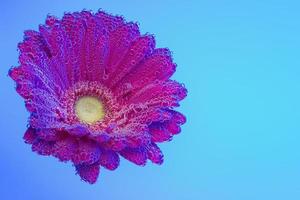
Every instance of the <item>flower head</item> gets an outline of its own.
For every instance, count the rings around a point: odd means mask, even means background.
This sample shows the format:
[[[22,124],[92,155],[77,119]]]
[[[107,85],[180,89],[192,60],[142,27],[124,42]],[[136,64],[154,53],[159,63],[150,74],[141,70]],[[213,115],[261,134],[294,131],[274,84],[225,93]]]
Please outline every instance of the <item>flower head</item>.
[[[51,16],[47,17],[45,25],[40,25],[38,31],[25,31],[24,41],[18,45],[20,52],[19,60],[20,65],[11,69],[8,74],[16,83],[16,90],[25,100],[25,106],[30,113],[29,122],[29,127],[24,135],[25,142],[32,145],[32,150],[41,155],[57,157],[61,161],[71,161],[82,179],[90,183],[95,183],[101,166],[113,171],[119,166],[119,155],[138,165],[145,165],[148,159],[157,164],[163,164],[163,155],[156,143],[172,140],[172,136],[180,132],[180,126],[185,123],[185,117],[173,109],[186,95],[186,90],[181,84],[169,79],[175,71],[176,66],[173,62],[170,51],[165,48],[156,48],[153,35],[141,35],[137,24],[124,21],[123,17],[113,16],[101,11],[94,14],[88,11],[77,12],[65,14],[61,20]]]

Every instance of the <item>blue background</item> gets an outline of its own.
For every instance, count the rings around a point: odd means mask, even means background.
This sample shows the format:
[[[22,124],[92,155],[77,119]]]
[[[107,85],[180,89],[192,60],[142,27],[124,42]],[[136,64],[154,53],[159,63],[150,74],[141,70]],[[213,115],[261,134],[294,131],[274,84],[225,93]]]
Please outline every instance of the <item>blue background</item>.
[[[0,123],[1,127],[0,154],[0,199],[29,200],[44,199],[86,199],[90,200],[103,199],[134,199],[195,200],[201,199],[210,200],[300,200],[300,105],[300,60],[300,22],[299,1],[280,0],[262,0],[242,1],[236,0],[152,1],[62,1],[58,0],[38,1],[1,0],[0,9],[0,45]],[[174,59],[179,68],[173,78],[185,83],[189,91],[188,97],[183,101],[179,110],[186,114],[188,121],[183,127],[182,133],[171,142],[160,145],[165,155],[165,162],[161,167],[150,163],[145,167],[138,167],[123,159],[119,168],[113,172],[103,169],[96,185],[90,185],[80,181],[71,164],[63,164],[52,158],[39,156],[32,152],[29,145],[24,144],[22,137],[26,127],[28,114],[25,109],[23,101],[14,90],[14,82],[7,77],[7,70],[18,62],[17,43],[22,40],[24,29],[36,29],[49,12],[61,18],[64,11],[78,11],[84,8],[96,11],[99,7],[111,13],[124,15],[128,21],[139,21],[142,33],[150,32],[156,35],[157,47],[169,47],[174,53]]]

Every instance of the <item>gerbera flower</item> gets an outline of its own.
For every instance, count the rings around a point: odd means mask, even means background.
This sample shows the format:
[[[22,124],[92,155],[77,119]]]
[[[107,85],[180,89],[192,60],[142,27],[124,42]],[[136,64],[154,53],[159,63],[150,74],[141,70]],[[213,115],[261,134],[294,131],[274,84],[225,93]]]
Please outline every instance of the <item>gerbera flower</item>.
[[[185,117],[178,112],[173,110],[186,95],[186,90],[181,84],[169,79],[175,71],[176,66],[172,61],[171,52],[165,48],[155,48],[155,41],[152,35],[141,35],[137,24],[124,21],[123,17],[109,15],[102,11],[94,14],[88,11],[77,12],[65,14],[61,20],[51,16],[47,17],[45,25],[39,25],[39,31],[25,31],[24,41],[18,45],[20,52],[19,60],[20,66],[10,69],[9,76],[16,81],[16,90],[25,100],[25,105],[30,114],[28,128],[24,136],[25,142],[32,145],[32,150],[41,155],[57,157],[61,162],[71,161],[82,179],[90,183],[95,183],[101,166],[113,171],[119,166],[119,155],[138,165],[145,166],[147,159],[157,164],[163,164],[163,155],[156,143],[172,140],[172,136],[180,132],[180,127],[185,121]]]

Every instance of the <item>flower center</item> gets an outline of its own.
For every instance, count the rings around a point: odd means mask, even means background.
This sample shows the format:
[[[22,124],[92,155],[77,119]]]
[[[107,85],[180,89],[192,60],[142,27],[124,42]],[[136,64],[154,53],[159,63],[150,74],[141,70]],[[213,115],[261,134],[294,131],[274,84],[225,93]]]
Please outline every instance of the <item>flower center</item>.
[[[103,104],[102,103],[98,98],[91,96],[81,96],[75,103],[75,112],[80,121],[84,123],[91,124],[92,124],[104,118],[105,113]]]

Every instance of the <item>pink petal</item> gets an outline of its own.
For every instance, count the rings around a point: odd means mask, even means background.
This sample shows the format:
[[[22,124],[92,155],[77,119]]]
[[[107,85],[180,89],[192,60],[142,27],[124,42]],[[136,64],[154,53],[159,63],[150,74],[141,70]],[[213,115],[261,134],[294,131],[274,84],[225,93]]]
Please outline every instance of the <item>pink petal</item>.
[[[128,52],[124,58],[120,63],[116,69],[116,70],[110,73],[107,81],[108,86],[112,87],[113,86],[119,81],[127,74],[131,71],[131,69],[141,62],[145,57],[147,55],[153,51],[155,45],[155,41],[153,36],[147,35],[148,36],[143,36],[136,39],[129,48]]]
[[[53,144],[52,142],[48,142],[43,140],[38,140],[40,139],[36,140],[35,140],[32,145],[32,151],[37,152],[38,154],[47,156],[52,154],[53,150]]]
[[[33,144],[33,143],[36,139],[37,138],[36,131],[36,130],[30,127],[26,130],[26,131],[23,137],[24,141],[29,144]]]
[[[97,24],[96,18],[89,12],[88,11],[84,11],[77,14],[81,17],[77,17],[79,18],[81,22],[80,26],[81,32],[79,44],[81,44],[78,49],[76,48],[77,49],[79,54],[78,55],[79,66],[80,80],[82,81],[91,80],[95,80],[100,79],[100,77],[96,77],[94,73],[95,51],[96,46],[95,42],[97,37],[98,39],[98,31],[102,30],[103,29],[98,29]],[[73,69],[71,65],[70,67],[70,71],[75,69]]]
[[[32,98],[33,94],[32,93],[32,89],[33,87],[31,83],[27,82],[23,82],[21,83],[17,83],[16,90],[20,96],[21,96],[25,99],[27,100],[28,99]]]
[[[59,137],[59,132],[54,129],[41,129],[36,132],[39,138],[46,141],[56,141]]]
[[[143,148],[126,148],[120,152],[120,155],[124,157],[126,159],[138,165],[144,166],[146,164],[147,158],[147,153],[145,149]]]
[[[89,141],[80,140],[78,144],[78,148],[76,153],[73,155],[72,160],[76,165],[79,164],[92,164],[98,161],[100,157],[100,149],[96,143]]]
[[[110,149],[114,151],[120,151],[126,147],[126,143],[123,140],[123,138],[115,137],[112,138],[108,140],[110,141],[105,142],[103,145],[104,148]]]
[[[33,95],[38,95],[42,93],[43,93],[44,97],[46,95],[53,98],[58,99],[56,98],[57,92],[56,94],[55,90],[57,87],[53,82],[49,76],[44,73],[40,72],[44,69],[38,69],[37,65],[27,63],[19,67],[12,68],[9,72],[9,76],[16,81],[17,85],[17,92],[27,100],[28,99],[32,100]],[[23,52],[20,53],[23,54]]]
[[[168,113],[172,116],[169,119],[165,120],[161,120],[153,122],[149,125],[149,131],[151,135],[151,140],[154,142],[162,142],[171,140],[173,135],[178,134],[179,134],[181,130],[180,126],[186,122],[186,120],[185,116],[178,112],[173,110],[165,110],[164,112]]]
[[[57,24],[50,27],[48,26],[40,26],[39,30],[40,30],[42,36],[51,52],[51,60],[48,62],[47,67],[52,73],[52,77],[59,86],[63,89],[65,89],[69,87],[70,83],[68,77],[64,74],[67,74],[67,67],[70,63],[66,61],[69,60],[69,49],[67,45],[69,41],[67,39],[65,31],[63,30],[61,26]]]
[[[58,120],[57,116],[52,112],[47,112],[47,110],[41,108],[37,113],[32,113],[32,114],[29,119],[29,125],[35,128],[40,128],[38,129],[45,128],[45,129],[58,128],[62,126],[62,125]]]
[[[183,85],[180,84],[175,81],[169,81],[171,80],[164,82],[162,82],[158,81],[147,86],[143,88],[139,91],[134,94],[129,100],[129,103],[147,103],[148,107],[149,106],[172,107],[177,106],[179,101],[186,97],[187,90],[185,89]]]
[[[167,123],[166,124],[166,128],[170,134],[171,133],[173,135],[179,134],[181,131],[181,130],[180,126],[176,123],[172,121],[171,121]]]
[[[21,65],[21,66],[29,64],[34,64],[37,66],[43,67],[45,63],[49,62],[49,57],[51,57],[51,54],[49,49],[44,42],[44,41],[40,33],[35,31],[25,31],[24,36],[24,41],[18,44],[18,47],[21,53],[19,58]]]
[[[92,165],[75,165],[77,173],[79,174],[82,179],[83,180],[91,184],[94,184],[96,182],[100,172],[100,166],[96,164]]]
[[[102,150],[102,152],[100,158],[100,164],[106,168],[110,170],[115,170],[119,165],[120,160],[118,154],[113,151],[107,150]]]
[[[122,90],[122,86],[125,84],[130,84],[132,88],[132,92],[137,89],[145,86],[156,80],[165,80],[169,79],[171,75],[175,72],[176,65],[172,62],[171,52],[167,49],[155,49],[152,55],[145,59],[145,61],[131,71],[131,73],[126,76],[123,80],[119,82],[116,91]],[[139,77],[141,78],[136,78]]]
[[[152,121],[150,122],[161,121],[167,121],[171,119],[172,119],[173,116],[171,112],[168,111],[170,110],[160,109],[156,109],[155,112],[151,113],[151,116],[150,114],[149,119]]]
[[[147,132],[143,132],[137,131],[138,132],[134,133],[137,135],[130,135],[126,136],[126,142],[128,146],[128,147],[132,148],[136,148],[142,146],[143,146],[149,143],[150,139],[150,137],[148,137],[148,133]],[[138,134],[136,134],[136,133],[140,133]]]
[[[173,114],[173,116],[172,120],[176,122],[177,124],[181,125],[185,123],[186,123],[186,118],[182,113],[172,110],[173,111],[169,111]]]
[[[119,26],[124,24],[124,19],[122,17],[116,16],[111,15],[106,13],[102,11],[100,11],[95,14],[99,19],[103,25],[109,32],[113,31]]]
[[[152,143],[148,146],[147,151],[147,155],[150,160],[154,163],[159,164],[159,165],[163,163],[163,155],[160,149],[155,143]]]
[[[23,79],[25,75],[24,70],[20,67],[14,67],[10,69],[8,73],[8,74],[14,81],[21,80]]]
[[[163,142],[172,140],[172,135],[169,131],[165,129],[165,124],[161,123],[153,123],[156,125],[152,125],[149,127],[149,131],[151,135],[151,141],[154,142]]]
[[[182,131],[181,130],[180,126],[186,122],[186,117],[182,114],[178,112],[173,110],[169,110],[168,112],[172,114],[172,118],[169,120],[165,122],[165,126],[168,131],[169,132],[173,135],[178,134]]]
[[[80,17],[80,13],[75,13],[71,14],[65,14],[61,22],[67,36],[66,41],[69,47],[68,59],[67,60],[68,64],[66,69],[68,78],[70,82],[71,85],[79,81],[80,80],[82,80],[81,76],[84,75],[81,71],[82,57],[83,57],[82,50],[83,37],[85,30],[83,26],[83,22]]]
[[[75,139],[71,137],[67,137],[65,138],[60,140],[55,143],[53,147],[53,156],[57,157],[60,161],[67,161],[71,160],[73,156],[76,152],[78,147],[78,145]]]
[[[117,66],[122,60],[127,53],[128,49],[130,46],[133,40],[139,36],[140,34],[138,29],[138,25],[133,23],[128,23],[116,28],[111,34],[109,38],[110,49],[109,56],[109,60],[107,68],[108,72],[112,72],[115,71]]]
[[[89,130],[87,126],[83,124],[79,123],[75,124],[65,127],[67,128],[65,129],[70,135],[78,137],[82,137],[89,134]]]

